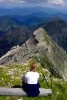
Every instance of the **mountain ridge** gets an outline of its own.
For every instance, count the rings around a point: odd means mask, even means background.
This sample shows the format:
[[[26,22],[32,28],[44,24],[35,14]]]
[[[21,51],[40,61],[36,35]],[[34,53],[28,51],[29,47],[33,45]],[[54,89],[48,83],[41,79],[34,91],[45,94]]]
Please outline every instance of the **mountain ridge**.
[[[27,60],[34,58],[32,57],[37,57],[37,58],[40,62],[41,63],[43,62],[45,68],[46,68],[54,75],[59,75],[65,80],[67,80],[67,57],[65,51],[56,44],[46,32],[43,28],[40,28],[36,30],[33,34],[33,38],[27,40],[22,46],[14,48],[14,50],[17,50],[18,48],[20,49],[16,52],[11,54],[11,53],[8,55],[9,52],[13,52],[13,49],[7,53],[8,56],[1,57],[0,60],[0,64],[9,64],[18,63],[22,64],[22,62],[29,61]]]
[[[62,47],[66,52],[67,50],[67,44],[66,46],[67,42],[67,34],[66,36],[67,30],[67,22],[66,22],[63,20],[57,17],[53,18],[52,20],[42,24],[37,27],[43,27],[47,32],[53,39],[54,40],[58,43],[58,45]]]
[[[0,17],[0,19],[2,18],[2,20],[0,20],[0,29],[1,29],[0,32],[1,33],[0,38],[0,50],[1,48],[0,52],[0,56],[4,55],[7,51],[13,47],[11,46],[22,45],[31,35],[32,37],[32,34],[37,28],[42,27],[47,31],[47,32],[58,44],[60,46],[67,52],[67,34],[66,36],[67,28],[67,22],[66,22],[63,20],[57,17],[53,18],[50,20],[46,22],[42,21],[44,20],[41,21],[41,19],[37,18],[33,20],[33,18],[31,19],[30,17],[29,20],[26,20],[27,18],[25,20],[26,22],[25,23],[21,22],[20,22],[16,19],[12,17],[8,16],[4,16],[2,17]],[[22,29],[22,33],[21,31]],[[14,33],[14,37],[13,35]],[[21,36],[23,35],[23,37]],[[26,23],[27,22],[29,23]],[[27,24],[29,25],[26,25]],[[22,37],[22,40],[21,38]],[[8,49],[7,48],[8,46]]]

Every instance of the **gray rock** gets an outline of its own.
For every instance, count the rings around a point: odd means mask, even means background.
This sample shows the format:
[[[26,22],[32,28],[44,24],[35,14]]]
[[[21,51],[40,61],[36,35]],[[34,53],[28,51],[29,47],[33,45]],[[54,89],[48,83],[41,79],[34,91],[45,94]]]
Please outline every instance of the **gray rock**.
[[[67,81],[67,56],[65,51],[57,45],[57,42],[56,44],[43,28],[40,28],[33,33],[33,38],[31,38],[28,40],[20,47],[19,46],[15,47],[12,48],[10,52],[9,50],[8,53],[7,53],[2,57],[0,59],[0,64],[7,64],[20,63],[20,64],[30,59],[35,56],[40,62],[41,63],[43,63],[43,67],[49,70],[53,75],[58,76],[62,78],[66,81]]]

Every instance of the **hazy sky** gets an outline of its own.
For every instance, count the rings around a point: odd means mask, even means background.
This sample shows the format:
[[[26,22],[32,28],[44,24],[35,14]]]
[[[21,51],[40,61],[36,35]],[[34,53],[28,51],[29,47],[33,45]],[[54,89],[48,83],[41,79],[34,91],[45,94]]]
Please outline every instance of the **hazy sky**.
[[[41,6],[46,7],[44,6],[51,7],[57,7],[62,8],[60,7],[65,8],[67,8],[67,0],[0,0],[0,7],[22,7],[27,6],[25,7],[30,6],[28,7],[33,6]]]

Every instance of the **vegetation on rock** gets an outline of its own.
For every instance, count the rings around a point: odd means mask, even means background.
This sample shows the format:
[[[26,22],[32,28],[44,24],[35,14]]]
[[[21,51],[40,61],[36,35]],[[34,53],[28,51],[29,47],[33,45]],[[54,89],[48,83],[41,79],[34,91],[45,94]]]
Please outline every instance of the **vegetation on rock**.
[[[36,71],[39,72],[40,76],[39,80],[41,87],[46,88],[52,88],[52,94],[50,96],[42,97],[34,97],[36,98],[28,97],[14,96],[0,96],[0,100],[45,100],[43,99],[48,100],[59,100],[57,99],[62,100],[66,100],[67,98],[67,94],[66,96],[67,92],[67,83],[62,80],[62,79],[54,77],[53,75],[52,80],[52,87],[51,87],[50,72],[47,70],[42,68],[41,64],[36,61],[35,63],[37,67],[36,66]],[[8,87],[19,86],[17,85],[21,86],[22,84],[22,76],[29,70],[29,66],[31,62],[26,62],[28,63],[24,63],[21,65],[17,64],[19,65],[13,64],[15,65],[8,65],[10,66],[6,65],[5,65],[4,69],[3,67],[4,66],[0,67],[0,87]],[[46,79],[44,79],[44,75],[43,77],[44,74]],[[46,82],[47,80],[47,84]]]

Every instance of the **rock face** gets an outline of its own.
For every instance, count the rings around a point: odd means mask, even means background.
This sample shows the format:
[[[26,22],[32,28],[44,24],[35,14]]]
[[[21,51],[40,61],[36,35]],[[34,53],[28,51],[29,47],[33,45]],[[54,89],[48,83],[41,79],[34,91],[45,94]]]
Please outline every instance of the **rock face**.
[[[20,46],[13,47],[7,54],[0,58],[0,64],[10,64],[17,63],[21,63],[30,59],[33,57],[36,57],[38,60],[39,61],[42,63],[44,68],[46,67],[49,71],[51,71],[52,74],[60,76],[65,80],[67,81],[67,56],[65,51],[56,44],[46,32],[43,28],[41,28],[37,29],[33,34],[33,37],[25,42],[23,45],[19,47]]]
[[[57,17],[55,18],[54,18],[51,20],[47,22],[40,25],[39,26],[39,27],[43,27],[51,37],[54,41],[56,41],[59,46],[61,46],[67,53],[67,22],[66,22],[63,20]]]
[[[38,30],[34,32],[35,37],[38,41],[40,43],[37,44],[38,52],[39,53],[38,58],[40,58],[40,60],[42,60],[44,64],[44,67],[45,65],[47,69],[47,66],[49,70],[52,71],[53,74],[57,74],[60,73],[60,77],[61,76],[66,79],[67,79],[67,60],[66,53],[67,52],[63,51],[63,49],[58,46],[50,37],[50,36],[47,35],[46,31],[42,28],[38,29]]]

